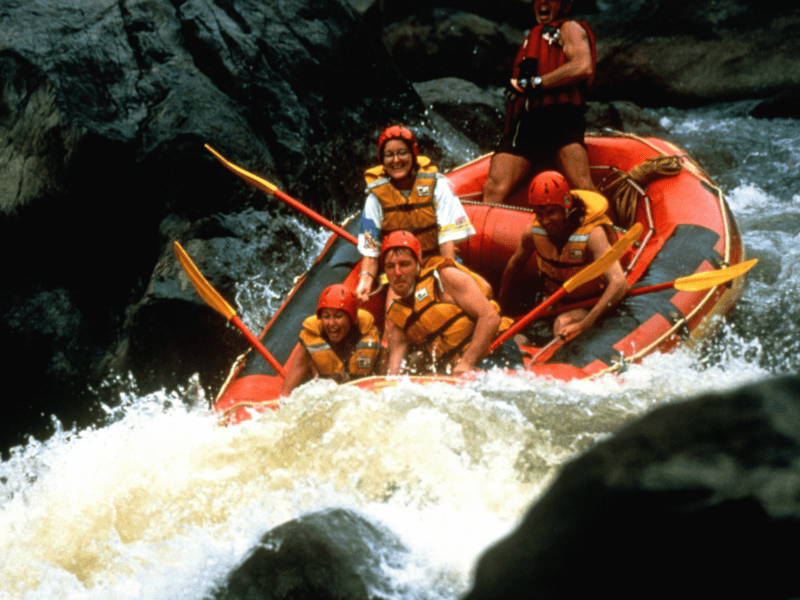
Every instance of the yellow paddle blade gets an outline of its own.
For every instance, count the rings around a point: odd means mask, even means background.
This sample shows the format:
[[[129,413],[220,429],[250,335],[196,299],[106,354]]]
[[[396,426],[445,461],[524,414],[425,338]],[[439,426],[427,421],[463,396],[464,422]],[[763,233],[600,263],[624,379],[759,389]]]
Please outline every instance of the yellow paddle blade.
[[[204,144],[204,147],[216,157],[224,166],[244,180],[255,187],[264,191],[273,196],[278,187],[268,181],[248,171],[229,161],[225,158],[208,144]]]
[[[200,296],[213,308],[223,315],[227,320],[231,320],[236,314],[234,310],[210,284],[205,278],[179,243],[175,240],[174,245],[174,252],[192,284]]]
[[[568,280],[562,285],[568,294],[588,282],[593,280],[601,275],[616,261],[621,257],[624,253],[639,237],[643,231],[643,225],[637,222],[607,251],[601,257]]]
[[[698,291],[708,289],[727,282],[743,275],[753,267],[758,261],[758,259],[751,259],[751,260],[718,270],[714,270],[695,274],[675,280],[674,287],[679,290],[686,291]]]

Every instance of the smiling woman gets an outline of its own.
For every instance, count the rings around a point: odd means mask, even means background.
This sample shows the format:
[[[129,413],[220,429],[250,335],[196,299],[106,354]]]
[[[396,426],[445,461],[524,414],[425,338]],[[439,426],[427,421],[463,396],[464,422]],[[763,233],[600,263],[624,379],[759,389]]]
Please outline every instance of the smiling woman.
[[[411,130],[403,126],[393,125],[383,130],[377,140],[380,165],[366,170],[365,177],[368,193],[363,213],[358,245],[362,260],[356,295],[362,302],[366,302],[378,273],[380,249],[384,236],[403,230],[413,233],[421,242],[423,258],[438,254],[455,260],[455,245],[474,235],[475,231],[460,201],[451,190],[446,180],[431,163],[429,158],[420,155],[416,139]]]
[[[316,313],[305,320],[296,346],[290,358],[286,376],[280,394],[286,397],[299,385],[313,376],[343,382],[377,373],[381,362],[380,333],[372,315],[367,311],[358,309],[356,297],[352,291],[343,285],[335,284],[326,288],[320,295]]]

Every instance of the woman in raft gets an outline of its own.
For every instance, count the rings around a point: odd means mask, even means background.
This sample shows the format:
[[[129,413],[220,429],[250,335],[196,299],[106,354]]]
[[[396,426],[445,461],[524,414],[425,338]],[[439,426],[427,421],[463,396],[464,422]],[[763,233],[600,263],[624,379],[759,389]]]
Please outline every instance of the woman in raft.
[[[357,308],[357,300],[353,292],[339,283],[325,288],[319,298],[316,314],[304,320],[298,343],[293,353],[281,391],[281,396],[288,396],[297,386],[314,377],[327,378],[341,383],[378,373],[384,352],[381,347],[380,332],[375,324],[372,314],[365,310]]]
[[[356,295],[360,301],[366,302],[378,274],[380,253],[384,237],[395,231],[404,230],[413,233],[422,244],[422,259],[437,255],[456,260],[456,244],[474,235],[475,231],[460,201],[450,188],[447,180],[425,156],[420,156],[415,136],[407,127],[395,125],[385,129],[378,137],[378,153],[381,164],[366,171],[367,197],[362,215],[362,230],[359,236],[359,250],[362,255],[361,267]]]

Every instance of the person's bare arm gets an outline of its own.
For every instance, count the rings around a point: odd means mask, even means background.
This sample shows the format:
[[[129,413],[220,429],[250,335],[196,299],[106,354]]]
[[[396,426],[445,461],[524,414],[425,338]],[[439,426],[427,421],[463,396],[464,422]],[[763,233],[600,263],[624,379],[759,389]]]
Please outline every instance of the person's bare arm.
[[[593,64],[590,43],[588,35],[582,26],[574,21],[567,21],[560,29],[561,36],[566,62],[556,69],[542,76],[541,86],[545,89],[572,85],[593,76]]]
[[[568,324],[554,334],[562,336],[566,339],[571,339],[595,324],[602,314],[616,306],[625,296],[629,289],[626,277],[619,261],[615,261],[602,275],[606,283],[606,287],[598,301],[580,322]],[[594,260],[598,259],[611,247],[605,233],[601,227],[596,227],[589,233],[588,248]]]
[[[355,294],[359,301],[366,303],[369,299],[369,294],[371,290],[378,273],[379,259],[374,257],[362,256],[360,267],[359,278],[357,287],[355,291]]]
[[[289,396],[295,388],[310,378],[312,371],[313,364],[310,356],[299,342],[292,353],[294,357],[288,366],[286,376],[281,389],[281,396]]]
[[[501,306],[505,307],[510,295],[512,286],[517,282],[529,260],[535,251],[535,246],[532,229],[530,223],[524,230],[521,237],[520,242],[511,258],[509,260],[502,275],[498,301]]]
[[[401,371],[408,349],[408,344],[406,336],[402,329],[396,326],[388,329],[387,339],[388,345],[388,354],[387,375],[399,375]]]
[[[456,268],[440,269],[440,277],[445,294],[451,298],[462,310],[475,320],[475,326],[469,346],[453,370],[453,375],[458,375],[474,369],[476,364],[483,358],[496,335],[501,321],[501,317],[485,296],[476,282],[471,276]]]
[[[446,258],[448,258],[452,260],[456,260],[455,245],[455,241],[450,241],[439,244],[440,254]]]

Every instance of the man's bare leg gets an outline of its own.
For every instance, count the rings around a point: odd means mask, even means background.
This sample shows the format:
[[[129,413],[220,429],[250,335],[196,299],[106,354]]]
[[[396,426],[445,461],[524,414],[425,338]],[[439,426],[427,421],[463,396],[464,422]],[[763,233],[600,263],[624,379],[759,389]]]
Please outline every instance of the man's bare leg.
[[[598,192],[591,178],[587,152],[584,145],[577,143],[573,143],[563,147],[559,150],[558,157],[562,172],[570,185],[571,189],[585,190]]]
[[[528,175],[531,165],[529,161],[523,157],[505,153],[495,153],[491,160],[489,172],[484,187],[483,202],[488,203],[504,203],[507,197],[524,177]]]

